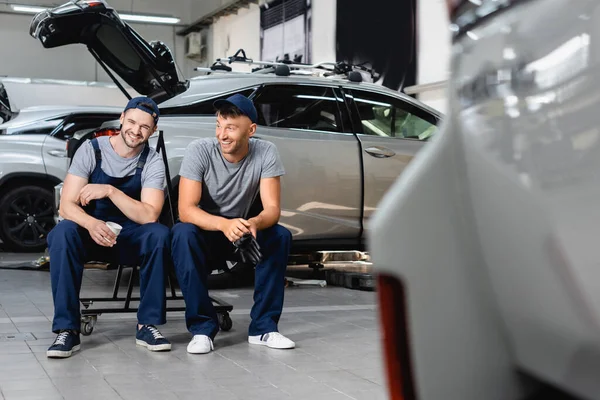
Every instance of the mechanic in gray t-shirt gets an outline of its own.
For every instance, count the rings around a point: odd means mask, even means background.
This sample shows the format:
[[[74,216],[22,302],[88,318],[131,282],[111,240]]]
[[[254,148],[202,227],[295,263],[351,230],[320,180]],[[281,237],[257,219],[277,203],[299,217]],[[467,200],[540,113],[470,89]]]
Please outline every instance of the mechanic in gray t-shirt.
[[[280,178],[285,172],[275,144],[252,138],[256,130],[257,112],[251,100],[237,93],[225,100],[216,100],[217,116],[216,137],[196,140],[187,147],[180,172],[179,197],[179,214],[181,222],[172,228],[172,246],[173,262],[186,304],[186,324],[193,337],[187,348],[188,353],[199,354],[208,353],[214,349],[213,341],[219,329],[219,322],[206,285],[208,274],[229,260],[233,260],[248,247],[242,244],[258,244],[262,258],[256,261],[254,304],[252,309],[248,340],[250,344],[261,345],[279,349],[295,348],[295,343],[278,332],[278,322],[283,309],[285,275],[291,242],[291,233],[278,223],[280,215]],[[250,218],[249,212],[258,195],[262,204],[262,212]]]
[[[102,170],[108,175],[114,177],[126,177],[134,175],[141,155],[141,153],[133,157],[126,158],[119,155],[110,144],[108,135],[97,138],[97,139],[102,158]],[[165,187],[165,167],[161,156],[153,149],[149,147],[149,150],[145,165],[141,172],[141,182],[142,188],[151,188],[163,191]],[[68,173],[79,177],[86,178],[90,177],[96,166],[95,152],[91,141],[85,141],[76,152],[69,168]]]
[[[51,278],[54,307],[53,331],[59,335],[47,352],[47,357],[64,359],[80,348],[79,332],[80,328],[79,295],[85,261],[92,260],[140,266],[140,302],[137,315],[136,343],[152,351],[171,350],[171,344],[154,326],[166,323],[166,307],[165,284],[166,269],[170,264],[170,230],[157,222],[164,203],[165,168],[161,158],[148,144],[148,139],[157,129],[159,110],[155,102],[148,97],[137,97],[130,100],[120,118],[121,126],[119,135],[95,138],[82,144],[76,153],[63,185],[60,204],[60,214],[64,219],[48,235],[48,245],[51,262]]]

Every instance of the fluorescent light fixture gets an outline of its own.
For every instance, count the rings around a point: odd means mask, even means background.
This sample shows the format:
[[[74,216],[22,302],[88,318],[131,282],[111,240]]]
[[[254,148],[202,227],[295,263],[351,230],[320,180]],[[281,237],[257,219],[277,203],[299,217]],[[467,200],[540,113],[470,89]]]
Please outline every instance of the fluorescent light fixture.
[[[152,15],[143,15],[133,14],[119,13],[120,18],[125,21],[145,23],[168,24],[176,24],[180,22],[180,19],[175,17]],[[49,9],[45,7],[11,4],[12,10],[16,12],[27,13],[38,13]]]
[[[11,7],[14,11],[18,12],[29,13],[36,13],[41,12],[47,10],[47,8],[43,7],[34,6],[18,5],[12,4]]]
[[[180,18],[160,16],[140,15],[126,14],[118,13],[122,20],[126,21],[143,22],[165,24],[176,24],[180,22]]]

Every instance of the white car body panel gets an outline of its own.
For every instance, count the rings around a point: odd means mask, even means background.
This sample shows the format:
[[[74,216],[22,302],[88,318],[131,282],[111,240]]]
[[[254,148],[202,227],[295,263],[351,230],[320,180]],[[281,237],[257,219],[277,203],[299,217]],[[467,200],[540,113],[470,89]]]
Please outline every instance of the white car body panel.
[[[43,143],[46,135],[33,135],[20,135],[15,137],[0,135],[0,179],[14,172],[20,172],[25,171],[35,173],[46,174],[42,153]]]
[[[414,159],[384,199],[371,222],[370,244],[374,262],[380,272],[400,278],[406,287],[415,386],[420,400],[447,399],[516,399],[522,387],[514,379],[517,370],[585,399],[600,399],[600,245],[600,90],[599,44],[600,40],[600,3],[587,0],[540,0],[521,2],[481,23],[454,42],[449,104],[450,113],[439,135]]]

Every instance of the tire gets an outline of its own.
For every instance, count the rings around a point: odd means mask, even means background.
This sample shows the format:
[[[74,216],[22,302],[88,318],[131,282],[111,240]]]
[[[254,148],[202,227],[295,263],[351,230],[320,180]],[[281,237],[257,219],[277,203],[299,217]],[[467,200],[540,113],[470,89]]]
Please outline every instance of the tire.
[[[88,336],[92,334],[94,328],[88,323],[86,323],[82,322],[81,324],[80,331],[83,336]]]
[[[218,314],[218,320],[220,328],[223,331],[228,331],[232,330],[233,322],[229,314],[230,313],[220,313],[222,314]]]
[[[46,240],[48,234],[55,224],[54,217],[54,197],[51,189],[30,185],[10,188],[0,200],[0,234],[6,250],[17,252],[43,252],[47,246]]]
[[[87,336],[91,335],[94,329],[94,327],[97,321],[97,315],[94,315],[90,316],[83,316],[81,317],[80,326],[80,332],[83,336]]]

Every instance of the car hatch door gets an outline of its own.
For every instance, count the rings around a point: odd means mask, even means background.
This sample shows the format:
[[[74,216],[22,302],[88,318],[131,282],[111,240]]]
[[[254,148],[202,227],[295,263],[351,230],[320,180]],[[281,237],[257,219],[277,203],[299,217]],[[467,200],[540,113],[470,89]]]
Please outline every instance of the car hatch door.
[[[82,0],[75,2],[70,2],[54,8],[43,11],[35,15],[30,26],[30,35],[40,41],[44,48],[52,48],[76,43],[85,44],[97,61],[111,69],[140,94],[153,98],[156,102],[161,102],[185,91],[189,83],[180,78],[171,51],[161,42],[147,42],[141,36],[119,17],[118,13],[103,1]],[[121,84],[111,76],[117,85]]]

